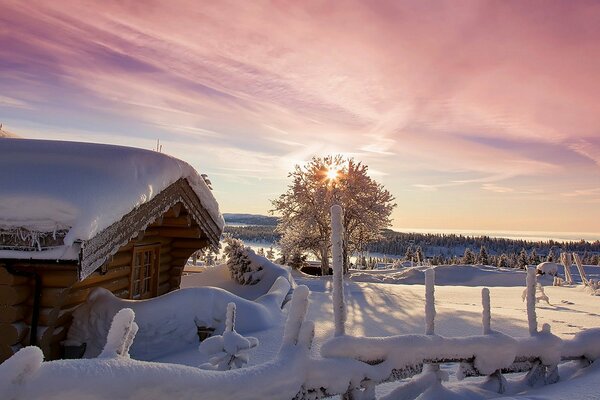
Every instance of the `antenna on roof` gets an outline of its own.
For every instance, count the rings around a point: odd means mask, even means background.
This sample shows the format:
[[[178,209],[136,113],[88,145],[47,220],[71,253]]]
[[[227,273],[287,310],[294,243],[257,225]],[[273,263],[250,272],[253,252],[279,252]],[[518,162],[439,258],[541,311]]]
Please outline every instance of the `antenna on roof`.
[[[157,139],[156,149],[155,147],[154,151],[161,153],[162,153],[162,145],[160,143],[160,139]]]

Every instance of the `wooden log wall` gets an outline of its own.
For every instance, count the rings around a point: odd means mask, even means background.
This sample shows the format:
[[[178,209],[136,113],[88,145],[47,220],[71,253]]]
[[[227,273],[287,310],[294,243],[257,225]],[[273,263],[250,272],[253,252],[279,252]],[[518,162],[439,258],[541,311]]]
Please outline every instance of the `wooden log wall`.
[[[97,287],[104,287],[117,296],[123,298],[129,298],[132,259],[134,246],[153,244],[160,244],[160,254],[157,296],[179,288],[183,269],[188,259],[195,251],[208,245],[206,238],[199,238],[202,234],[201,230],[187,213],[184,207],[174,206],[155,222],[115,253],[107,263],[82,281],[78,281],[77,266],[42,265],[36,264],[36,270],[41,276],[42,283],[41,296],[41,306],[38,319],[38,345],[44,352],[46,359],[60,358],[62,354],[61,341],[65,339],[72,320],[72,313],[76,307],[85,301],[91,290]],[[31,278],[11,275],[0,263],[0,363],[21,347],[29,344],[29,332],[32,316],[34,284]]]
[[[33,287],[28,277],[14,275],[8,272],[3,263],[0,263],[0,363],[8,358],[22,346],[20,342],[25,336],[29,334],[29,328],[24,319],[30,314],[30,308],[25,302],[33,292]]]

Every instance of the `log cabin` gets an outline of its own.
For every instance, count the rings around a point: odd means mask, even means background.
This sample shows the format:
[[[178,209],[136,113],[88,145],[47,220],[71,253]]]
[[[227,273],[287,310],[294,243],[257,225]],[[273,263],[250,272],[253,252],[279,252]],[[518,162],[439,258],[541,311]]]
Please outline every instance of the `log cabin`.
[[[64,357],[64,349],[61,343],[65,339],[74,309],[85,300],[89,292],[96,287],[104,287],[120,297],[130,299],[145,299],[158,296],[179,288],[183,269],[191,253],[207,247],[217,250],[224,223],[215,199],[205,179],[185,162],[157,152],[125,147],[71,142],[2,138],[0,142],[0,363],[23,346],[36,345],[42,349],[47,360]]]

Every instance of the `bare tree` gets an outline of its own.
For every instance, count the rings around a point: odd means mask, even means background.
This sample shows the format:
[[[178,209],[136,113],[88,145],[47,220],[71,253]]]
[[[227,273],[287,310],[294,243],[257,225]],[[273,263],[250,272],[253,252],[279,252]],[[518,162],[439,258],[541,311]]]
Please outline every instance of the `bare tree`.
[[[296,165],[294,170],[288,175],[292,181],[285,192],[272,202],[274,208],[270,211],[281,216],[276,230],[282,235],[281,244],[283,252],[290,254],[297,250],[313,252],[321,262],[321,267],[324,274],[329,273],[330,235],[330,219],[329,210],[332,204],[339,204],[343,209],[343,248],[344,270],[348,268],[349,255],[362,250],[366,244],[380,238],[380,231],[391,224],[390,215],[395,206],[394,197],[381,185],[368,176],[368,167],[360,162],[337,155],[338,156],[314,157],[304,166]]]

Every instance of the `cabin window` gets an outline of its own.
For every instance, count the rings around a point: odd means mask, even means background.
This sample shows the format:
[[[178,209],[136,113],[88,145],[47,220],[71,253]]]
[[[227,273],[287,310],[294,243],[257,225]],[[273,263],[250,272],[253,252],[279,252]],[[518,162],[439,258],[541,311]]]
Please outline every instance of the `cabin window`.
[[[157,289],[159,265],[160,245],[155,245],[135,246],[133,250],[132,266],[130,282],[130,299],[145,299],[157,296]]]

